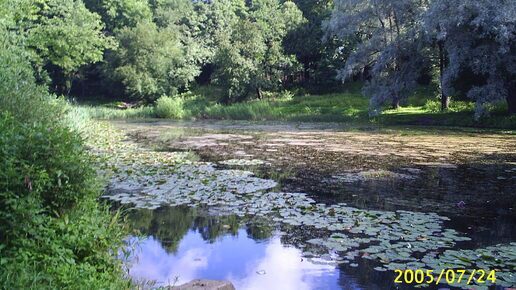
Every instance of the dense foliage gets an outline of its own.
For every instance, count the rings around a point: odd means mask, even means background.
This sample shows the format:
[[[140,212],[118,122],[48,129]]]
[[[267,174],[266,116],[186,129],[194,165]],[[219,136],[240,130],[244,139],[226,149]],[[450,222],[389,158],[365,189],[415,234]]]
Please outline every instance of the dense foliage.
[[[203,85],[215,86],[222,92],[216,100],[225,105],[263,97],[265,92],[279,92],[286,89],[320,93],[339,92],[342,81],[366,81],[362,93],[370,98],[370,114],[379,115],[386,106],[397,108],[406,104],[408,99],[419,86],[436,86],[441,103],[441,110],[448,110],[451,98],[474,102],[477,120],[487,116],[495,104],[506,103],[510,114],[516,113],[515,86],[515,3],[507,0],[483,1],[398,0],[394,1],[351,0],[319,1],[293,0],[230,0],[197,1],[185,0],[71,0],[61,1],[9,0],[2,4],[5,8],[14,11],[7,29],[24,36],[37,82],[49,84],[53,92],[81,97],[90,96],[128,100],[144,100],[151,104],[162,96],[174,97]]]
[[[178,43],[177,36],[173,31],[165,29],[159,29],[153,22],[143,22],[138,24],[133,28],[126,27],[119,30],[117,34],[120,44],[120,48],[110,58],[110,64],[114,69],[109,71],[112,77],[119,80],[124,86],[128,96],[136,98],[145,98],[149,100],[154,100],[162,94],[175,94],[178,86],[188,82],[188,79],[179,79],[175,77],[174,72],[181,64],[183,60],[182,55],[182,50]]]
[[[50,95],[43,81],[41,67],[51,63],[66,72],[81,64],[94,62],[102,58],[102,50],[91,40],[81,39],[91,32],[102,42],[107,39],[96,34],[96,24],[82,18],[90,16],[98,18],[80,5],[72,7],[76,1],[37,1],[37,5],[31,1],[1,1],[0,9],[0,198],[0,289],[67,288],[123,288],[128,283],[123,280],[122,266],[115,256],[122,243],[123,232],[120,227],[117,215],[113,215],[96,201],[101,192],[90,155],[87,153],[80,129],[85,127],[85,120],[71,114],[73,110],[67,102]],[[86,12],[78,18],[72,14]],[[24,14],[30,10],[35,14]]]
[[[385,1],[357,0],[337,0],[331,19],[327,23],[330,32],[341,38],[360,36],[360,41],[348,59],[340,76],[344,80],[360,71],[369,70],[371,79],[364,89],[364,93],[370,96],[372,113],[378,114],[383,104],[389,101],[396,107],[414,91],[420,76],[429,70],[434,71],[441,90],[442,109],[448,109],[449,96],[456,94],[457,82],[464,72],[469,72],[472,80],[466,87],[466,93],[470,99],[476,102],[476,113],[478,118],[488,115],[487,106],[506,100],[509,105],[509,111],[514,114],[514,99],[516,95],[514,90],[516,37],[515,30],[516,4],[512,1],[499,0],[493,1],[450,1],[428,0],[424,1],[408,0]]]
[[[75,132],[59,124],[43,122],[36,125],[23,123],[17,120],[8,113],[4,112],[0,118],[0,161],[2,165],[0,176],[0,233],[0,246],[2,270],[0,274],[0,286],[7,289],[47,288],[80,288],[85,285],[94,285],[101,288],[123,285],[121,267],[113,255],[117,246],[121,246],[122,233],[118,227],[117,218],[99,206],[96,200],[99,193],[92,165],[87,161],[82,141]]]

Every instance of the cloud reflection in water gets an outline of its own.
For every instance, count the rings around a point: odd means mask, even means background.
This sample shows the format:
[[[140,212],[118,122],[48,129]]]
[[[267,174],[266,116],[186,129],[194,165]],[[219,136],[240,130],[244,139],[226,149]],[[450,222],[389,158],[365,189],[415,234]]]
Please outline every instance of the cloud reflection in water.
[[[257,242],[248,237],[245,230],[239,230],[237,236],[225,236],[217,240],[212,244],[203,240],[200,234],[195,231],[189,231],[180,243],[177,253],[173,254],[167,253],[159,241],[151,237],[141,242],[138,247],[129,273],[134,280],[139,281],[144,280],[157,281],[156,286],[166,286],[174,283],[177,276],[179,280],[174,285],[180,285],[194,279],[199,278],[231,281],[237,289],[294,289],[298,290],[307,289],[331,289],[338,288],[339,272],[337,266],[314,264],[302,258],[301,250],[291,247],[285,247],[277,236],[263,242]],[[257,273],[261,271],[266,271],[263,275]]]

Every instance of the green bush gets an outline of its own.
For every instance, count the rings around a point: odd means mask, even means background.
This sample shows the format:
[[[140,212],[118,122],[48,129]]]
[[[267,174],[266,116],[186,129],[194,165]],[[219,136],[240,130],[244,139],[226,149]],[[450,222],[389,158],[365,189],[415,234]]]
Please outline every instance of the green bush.
[[[98,203],[99,190],[93,165],[85,151],[84,141],[81,137],[88,127],[89,117],[81,111],[70,106],[64,99],[50,96],[46,87],[37,83],[31,63],[32,54],[26,50],[22,35],[6,30],[3,18],[0,22],[0,289],[122,289],[130,286],[123,276],[121,263],[116,256],[126,232],[120,227],[118,215],[113,215],[103,206]]]
[[[191,92],[187,92],[179,95],[183,100],[183,107],[185,111],[183,118],[188,118],[195,119],[204,117],[204,113],[208,107],[213,105],[214,101],[209,101],[208,97]]]
[[[463,101],[456,101],[452,99],[451,98],[449,105],[449,109],[446,111],[453,112],[466,112],[471,111],[471,113],[474,109],[474,104],[473,102]],[[437,99],[430,99],[432,100],[427,100],[425,104],[423,106],[423,110],[434,113],[441,112],[441,101]]]
[[[441,104],[439,100],[435,99],[431,100],[427,100],[425,104],[423,106],[423,110],[430,112],[440,112],[441,110]]]
[[[0,114],[0,201],[0,263],[3,269],[0,273],[0,288],[7,289],[42,288],[80,288],[87,284],[102,288],[111,285],[124,285],[120,262],[113,256],[121,245],[123,232],[118,226],[118,216],[113,216],[96,202],[100,191],[95,180],[95,172],[84,151],[83,140],[67,127],[45,122],[30,124],[16,120],[11,114],[5,112]]]
[[[15,175],[11,176],[9,183],[3,185],[5,191],[20,192],[16,186],[26,185],[35,189],[40,193],[45,205],[50,206],[50,210],[60,210],[65,209],[74,204],[82,197],[84,188],[91,187],[90,183],[94,176],[94,172],[84,153],[83,140],[75,133],[68,128],[54,123],[42,123],[35,125],[30,125],[18,122],[8,115],[3,115],[0,127],[1,134],[0,141],[0,147],[4,149],[1,159],[5,169],[13,170],[8,172]],[[13,167],[9,169],[9,164]]]
[[[156,111],[156,115],[161,118],[182,119],[186,114],[184,107],[184,102],[183,98],[178,97],[174,98],[167,96],[162,96],[156,101],[156,105],[155,109]]]
[[[40,120],[61,120],[66,113],[66,108],[64,100],[49,96],[46,87],[36,84],[32,67],[29,61],[30,55],[28,52],[19,46],[12,45],[10,41],[17,41],[0,29],[0,111],[9,111],[20,120],[23,120],[28,123],[36,122]]]

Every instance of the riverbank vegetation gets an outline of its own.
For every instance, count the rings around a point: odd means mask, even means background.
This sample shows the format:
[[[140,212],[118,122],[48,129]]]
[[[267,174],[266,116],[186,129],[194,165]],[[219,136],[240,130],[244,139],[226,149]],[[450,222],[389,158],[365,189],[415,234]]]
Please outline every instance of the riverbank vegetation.
[[[154,117],[180,119],[202,119],[344,121],[513,128],[515,124],[516,102],[514,60],[515,39],[512,2],[503,0],[484,2],[431,0],[422,2],[409,0],[386,1],[372,5],[369,0],[356,1],[262,0],[247,1],[239,0],[225,1],[149,0],[57,1],[8,0],[3,7],[14,11],[12,21],[4,25],[5,30],[26,37],[25,45],[35,72],[36,82],[48,85],[51,92],[75,100],[80,104],[93,104],[94,108],[85,109],[95,118],[139,118]],[[118,112],[98,104],[117,104]]]
[[[474,103],[468,101],[450,100],[447,111],[442,111],[440,100],[436,99],[432,88],[426,87],[420,87],[413,95],[408,98],[403,107],[395,109],[386,107],[380,116],[369,117],[369,100],[361,94],[360,89],[361,83],[354,83],[339,93],[316,95],[307,94],[295,96],[289,91],[265,94],[265,98],[225,105],[218,103],[216,98],[196,93],[183,94],[174,98],[168,97],[161,98],[153,105],[141,106],[134,108],[124,109],[116,108],[121,102],[102,103],[97,100],[76,105],[77,109],[93,118],[110,120],[123,119],[165,118],[176,120],[201,120],[205,119],[228,120],[275,121],[336,122],[342,122],[358,124],[445,126],[458,126],[488,128],[499,128],[512,129],[516,128],[516,116],[506,115],[506,104],[498,104],[490,109],[491,113],[490,117],[479,120],[474,119]],[[199,91],[207,90],[204,88]]]
[[[87,117],[79,114],[63,99],[50,95],[46,86],[38,83],[29,47],[30,39],[14,30],[8,29],[21,15],[4,1],[0,6],[0,82],[0,289],[80,289],[84,288],[107,289],[114,288],[121,289],[130,285],[123,277],[121,262],[115,258],[126,234],[119,223],[119,215],[113,215],[106,207],[99,204],[98,199],[102,186],[96,175],[96,163],[86,147],[85,139],[89,125]]]
[[[103,35],[98,37],[105,51],[100,61],[79,68],[67,75],[62,67],[46,65],[54,92],[71,95],[80,103],[94,106],[86,109],[96,118],[141,118],[267,120],[336,121],[374,122],[388,124],[414,124],[514,128],[516,107],[514,60],[515,39],[512,2],[500,0],[494,2],[448,1],[386,1],[374,6],[368,1],[289,1],[267,0],[244,1],[134,0],[124,4],[118,1],[84,1],[87,8],[100,16]],[[119,111],[98,104],[118,104]],[[127,111],[123,103],[137,104]]]

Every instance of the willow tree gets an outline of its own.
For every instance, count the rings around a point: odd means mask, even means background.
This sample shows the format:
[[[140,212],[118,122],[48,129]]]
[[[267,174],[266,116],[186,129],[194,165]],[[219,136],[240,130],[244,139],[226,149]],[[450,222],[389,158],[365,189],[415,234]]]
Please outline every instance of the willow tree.
[[[362,91],[371,98],[371,115],[378,114],[381,110],[382,105],[389,102],[395,108],[400,107],[400,102],[407,98],[417,85],[417,79],[426,61],[422,54],[423,45],[420,45],[423,40],[418,28],[427,3],[423,0],[336,0],[332,15],[326,26],[329,33],[343,39],[350,38],[359,38],[359,43],[346,61],[344,68],[340,70],[338,77],[344,81],[354,75],[367,69],[371,75],[371,79]]]
[[[455,93],[454,84],[463,72],[468,70],[479,76],[480,82],[472,84],[467,92],[467,96],[475,101],[476,119],[488,115],[489,104],[506,101],[508,105],[510,114],[516,114],[516,2],[508,0],[474,1],[463,0],[436,0],[431,3],[424,20],[427,33],[436,40],[447,60],[447,66],[443,69],[442,80],[442,86],[443,92],[449,95]]]

